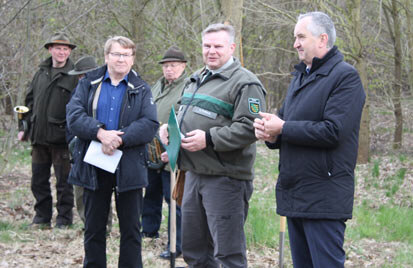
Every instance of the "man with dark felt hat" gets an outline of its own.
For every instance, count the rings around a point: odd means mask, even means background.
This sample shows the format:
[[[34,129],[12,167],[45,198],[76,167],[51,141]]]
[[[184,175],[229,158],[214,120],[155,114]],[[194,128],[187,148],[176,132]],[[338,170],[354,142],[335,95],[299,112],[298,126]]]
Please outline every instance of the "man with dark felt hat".
[[[20,131],[17,138],[21,141],[30,139],[32,146],[32,170],[31,189],[35,199],[35,214],[31,226],[43,228],[50,228],[53,214],[53,203],[50,185],[51,166],[53,165],[56,178],[57,204],[56,228],[64,228],[72,224],[73,217],[72,210],[74,204],[73,189],[67,180],[70,169],[69,154],[65,136],[66,123],[65,116],[66,112],[65,108],[78,81],[77,77],[68,75],[68,71],[74,69],[74,64],[69,58],[72,50],[76,47],[65,33],[54,33],[44,46],[49,52],[51,56],[40,64],[40,68],[36,73],[29,87],[24,104],[30,109],[23,118],[27,123],[28,127],[26,132]]]
[[[50,46],[55,45],[65,45],[69,47],[71,49],[75,49],[76,47],[76,45],[72,44],[66,34],[62,32],[56,32],[58,33],[54,33],[45,44],[44,46],[47,50]]]
[[[74,65],[74,69],[69,71],[68,74],[71,75],[78,75],[78,77],[79,79],[83,77],[86,73],[96,69],[98,68],[98,66],[94,57],[90,56],[82,56]]]
[[[163,57],[159,62],[159,64],[162,64],[166,62],[181,62],[186,63],[187,61],[182,51],[176,46],[171,46],[165,53]]]
[[[164,149],[156,137],[150,144],[150,157],[148,173],[149,184],[145,191],[144,204],[142,218],[143,235],[149,237],[159,237],[159,230],[161,223],[163,197],[170,207],[170,171],[167,162],[166,152],[161,153]],[[158,120],[160,124],[167,123],[172,105],[177,112],[179,108],[178,101],[182,94],[185,83],[186,74],[185,69],[187,61],[182,51],[177,46],[171,46],[165,53],[163,57],[158,63],[162,65],[163,75],[155,84],[151,89],[154,100],[157,106]],[[177,205],[176,212],[177,232],[176,256],[181,255],[181,209]],[[168,241],[167,248],[160,255],[161,258],[170,259],[169,240],[169,216],[168,218]]]

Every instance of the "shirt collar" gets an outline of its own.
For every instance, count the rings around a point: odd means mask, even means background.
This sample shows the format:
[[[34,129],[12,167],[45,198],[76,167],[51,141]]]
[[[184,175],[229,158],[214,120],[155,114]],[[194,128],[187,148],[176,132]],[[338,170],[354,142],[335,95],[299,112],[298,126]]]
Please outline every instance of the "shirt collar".
[[[106,70],[106,72],[104,76],[103,81],[106,81],[108,78],[111,82],[111,79],[109,75],[108,70]],[[128,74],[126,74],[122,80],[119,82],[125,81],[126,84],[128,84]]]
[[[310,73],[312,73],[316,70],[318,69],[326,62],[331,58],[338,54],[339,52],[336,46],[332,46],[334,47],[330,49],[321,59],[316,57],[313,58],[312,63],[310,70]],[[294,66],[297,71],[301,73],[307,73],[306,68],[307,70],[307,66],[302,60],[300,63]]]
[[[210,71],[213,74],[221,72],[228,67],[234,62],[234,58],[231,56],[227,62],[222,66],[219,68],[215,70],[209,70],[206,66],[206,69]]]
[[[313,72],[321,66],[326,62],[332,57],[336,54],[337,50],[337,48],[336,46],[332,46],[334,47],[330,49],[329,50],[322,58],[315,57],[313,58],[311,68],[311,72]]]

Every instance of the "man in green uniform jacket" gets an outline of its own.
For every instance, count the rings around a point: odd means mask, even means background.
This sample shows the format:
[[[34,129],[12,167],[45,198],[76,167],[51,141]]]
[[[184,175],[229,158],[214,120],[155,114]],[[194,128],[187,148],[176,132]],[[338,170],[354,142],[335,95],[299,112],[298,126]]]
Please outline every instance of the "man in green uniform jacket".
[[[77,83],[77,77],[68,75],[68,71],[74,69],[74,64],[69,58],[72,49],[76,47],[64,33],[55,33],[44,46],[52,56],[40,64],[40,68],[35,75],[31,83],[24,103],[29,109],[24,118],[29,128],[18,133],[18,139],[22,141],[30,138],[32,145],[32,172],[31,189],[36,200],[35,207],[35,214],[32,225],[42,227],[50,227],[52,216],[52,198],[50,186],[51,165],[53,165],[57,182],[56,183],[57,199],[56,206],[58,214],[56,218],[56,227],[62,228],[72,224],[72,209],[74,205],[73,188],[67,181],[70,169],[69,154],[65,137],[66,131],[66,106]]]
[[[184,91],[178,116],[181,131],[183,135],[180,156],[180,168],[187,171],[182,206],[182,245],[183,257],[190,267],[247,267],[245,234],[243,229],[248,210],[248,203],[252,193],[253,167],[256,152],[254,131],[252,124],[259,112],[265,110],[265,90],[256,76],[241,66],[240,62],[232,56],[235,49],[235,31],[231,25],[214,24],[207,27],[202,34],[202,44],[203,60],[206,67],[194,73]],[[167,127],[162,127],[160,134],[163,142],[168,142]]]
[[[166,165],[166,158],[161,156],[163,149],[158,138],[155,138],[150,145],[150,157],[148,173],[149,184],[146,188],[144,200],[142,219],[143,235],[147,237],[159,237],[159,231],[161,223],[163,197],[170,208],[170,173],[169,166]],[[182,94],[185,83],[186,74],[185,69],[187,62],[183,53],[178,47],[172,46],[165,53],[162,59],[159,63],[162,64],[163,77],[159,79],[151,89],[157,108],[158,120],[160,124],[167,123],[172,105],[177,112],[179,107],[178,102]],[[181,210],[178,205],[176,208],[176,231],[177,236],[176,245],[176,256],[181,255]],[[169,241],[170,225],[168,216],[168,241],[167,248],[160,255],[161,258],[170,259]]]

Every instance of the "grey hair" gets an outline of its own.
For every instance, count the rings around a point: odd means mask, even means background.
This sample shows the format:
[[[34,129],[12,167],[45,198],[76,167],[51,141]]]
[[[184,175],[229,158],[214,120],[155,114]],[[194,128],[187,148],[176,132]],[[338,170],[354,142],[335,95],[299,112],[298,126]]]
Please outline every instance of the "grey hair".
[[[300,14],[298,18],[298,21],[306,17],[311,17],[311,22],[308,24],[307,29],[311,32],[313,36],[319,36],[324,33],[326,33],[328,37],[328,39],[327,48],[331,49],[334,45],[336,38],[336,32],[334,24],[331,19],[328,15],[322,12],[309,12],[304,14]]]
[[[229,36],[229,41],[230,43],[234,43],[235,41],[235,31],[233,27],[233,26],[220,23],[216,23],[218,24],[213,24],[209,25],[206,29],[203,30],[202,34],[202,38],[204,38],[205,34],[210,33],[216,32],[223,31],[227,32]]]
[[[134,42],[130,39],[126,37],[122,36],[116,36],[112,37],[109,37],[104,46],[104,54],[107,55],[111,52],[112,45],[115,43],[117,43],[123,48],[128,49],[132,49],[132,55],[135,55],[136,53],[136,46]]]

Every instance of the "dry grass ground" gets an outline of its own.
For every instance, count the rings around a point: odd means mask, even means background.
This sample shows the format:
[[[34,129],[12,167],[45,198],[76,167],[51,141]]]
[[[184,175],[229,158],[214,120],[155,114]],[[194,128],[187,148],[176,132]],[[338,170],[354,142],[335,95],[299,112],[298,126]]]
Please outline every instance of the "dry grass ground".
[[[34,202],[30,189],[30,172],[27,164],[10,168],[6,174],[0,177],[0,268],[16,267],[21,268],[82,267],[83,255],[83,235],[79,218],[75,214],[75,223],[72,229],[64,230],[57,229],[43,230],[32,230],[27,227],[33,216],[33,206]],[[367,199],[372,209],[380,205],[387,204],[397,205],[411,209],[413,205],[413,135],[412,124],[413,120],[412,107],[406,106],[405,114],[406,130],[403,150],[396,152],[392,152],[389,143],[391,135],[391,121],[392,115],[372,106],[372,140],[373,152],[370,163],[358,166],[356,172],[357,185],[356,190],[355,205],[360,206]],[[412,246],[404,242],[387,242],[380,239],[359,239],[346,237],[345,245],[347,256],[346,267],[401,267],[392,265],[400,252],[409,252]],[[165,223],[163,224],[160,239],[143,239],[143,251],[144,267],[169,267],[169,262],[157,258],[167,242]],[[249,267],[257,268],[278,267],[278,249],[262,246],[250,246],[248,253]],[[117,267],[119,233],[116,220],[113,229],[108,239],[107,246],[109,267]],[[255,181],[255,194],[273,192],[275,179],[265,172],[257,172],[257,177]],[[389,197],[387,188],[385,184],[389,177],[395,176],[402,169],[407,169],[404,178],[395,194]],[[263,147],[259,145],[259,153],[265,160],[274,158],[274,152],[270,152]],[[359,227],[359,220],[356,216],[353,220],[348,221],[348,231]],[[286,257],[287,267],[292,267],[287,242]],[[376,177],[372,175],[375,165],[379,165],[379,173]],[[177,266],[185,265],[182,258],[177,258]],[[387,130],[381,122],[386,122]]]
[[[30,180],[29,171],[17,168],[8,175],[0,177],[0,222],[10,223],[15,227],[9,227],[7,232],[2,233],[9,238],[0,238],[0,268],[17,267],[37,267],[41,268],[56,267],[82,267],[83,253],[83,235],[79,218],[75,214],[75,224],[72,229],[64,230],[57,229],[45,230],[32,230],[27,227],[33,216],[33,198],[30,192]],[[348,257],[345,267],[382,267],[390,262],[406,244],[398,242],[385,242],[372,239],[353,240],[346,238],[346,249]],[[382,162],[381,166],[384,173],[376,180],[383,181],[387,174],[392,174],[404,166],[408,170],[400,191],[393,200],[411,208],[412,204],[405,203],[412,201],[413,185],[413,158],[402,163],[391,157],[380,156]],[[390,202],[390,198],[386,197],[386,190],[377,188],[370,190],[366,189],[368,184],[363,178],[368,178],[374,164],[357,166],[357,175],[356,206],[364,200],[370,200],[372,204],[383,204]],[[160,239],[143,239],[143,256],[145,267],[169,267],[169,262],[158,258],[159,253],[164,249],[167,240],[165,224],[163,224]],[[249,266],[257,268],[276,267],[278,263],[278,249],[261,246],[248,249]],[[116,220],[114,227],[108,239],[108,259],[109,267],[116,267],[118,253],[119,233]],[[264,191],[273,191],[273,187],[267,185],[273,185],[274,181],[267,182],[263,179],[257,179],[255,186],[257,194]],[[348,222],[348,229],[357,227],[357,218]],[[286,259],[287,267],[291,267],[287,243],[287,254]],[[185,264],[182,258],[177,258],[177,266]],[[261,154],[268,152],[260,147]]]

